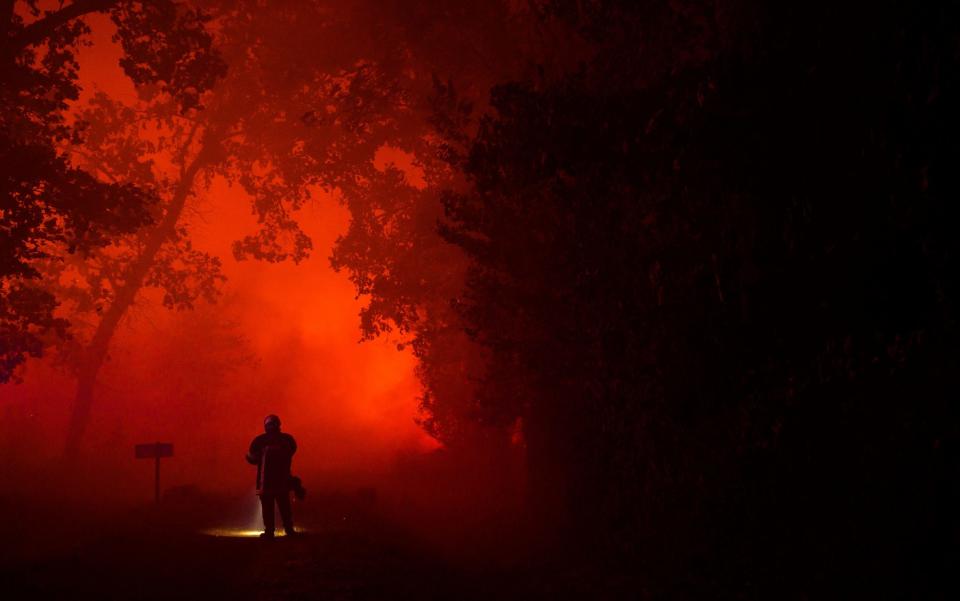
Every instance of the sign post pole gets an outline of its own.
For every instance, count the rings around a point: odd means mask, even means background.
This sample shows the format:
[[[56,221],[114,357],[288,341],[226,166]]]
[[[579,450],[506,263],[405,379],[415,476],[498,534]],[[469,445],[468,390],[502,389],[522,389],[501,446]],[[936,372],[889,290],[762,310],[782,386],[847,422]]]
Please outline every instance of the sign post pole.
[[[160,455],[158,452],[155,458],[155,504],[160,504]],[[156,442],[158,449],[160,444],[161,443]]]
[[[135,445],[135,458],[140,459],[152,458],[155,462],[155,471],[154,476],[155,492],[154,496],[155,504],[159,505],[160,501],[160,461],[162,457],[173,457],[173,443],[168,443],[154,442],[156,443],[140,444]]]

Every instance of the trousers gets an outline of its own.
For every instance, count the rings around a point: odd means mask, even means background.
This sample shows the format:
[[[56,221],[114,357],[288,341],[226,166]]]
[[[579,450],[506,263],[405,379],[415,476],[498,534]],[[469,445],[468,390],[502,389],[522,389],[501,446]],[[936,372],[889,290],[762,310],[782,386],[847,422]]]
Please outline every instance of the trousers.
[[[294,529],[293,522],[291,504],[289,493],[286,491],[282,493],[270,493],[264,492],[260,495],[260,499],[265,533],[274,534],[275,528],[274,502],[279,509],[284,530],[288,534],[292,534]]]

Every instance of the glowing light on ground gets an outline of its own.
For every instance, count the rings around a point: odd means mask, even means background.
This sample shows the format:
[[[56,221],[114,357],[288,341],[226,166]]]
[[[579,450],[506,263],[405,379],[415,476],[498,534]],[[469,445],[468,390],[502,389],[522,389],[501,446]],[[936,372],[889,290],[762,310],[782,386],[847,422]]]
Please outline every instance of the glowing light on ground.
[[[246,538],[259,537],[263,530],[254,530],[238,528],[227,528],[211,528],[200,531],[207,536],[219,537]],[[282,538],[287,535],[281,531],[274,534],[278,538]],[[301,529],[296,529],[296,534],[302,534],[305,532]]]
[[[263,531],[261,526],[262,522],[261,506],[258,497],[251,497],[249,506],[250,518],[246,527],[213,527],[201,530],[202,534],[215,537],[246,538],[259,537]],[[276,532],[275,536],[279,538],[287,535],[281,530]],[[295,528],[296,534],[303,534],[305,531],[301,528]]]
[[[236,528],[211,528],[202,531],[203,534],[216,537],[259,537],[262,531],[260,530],[252,530]]]

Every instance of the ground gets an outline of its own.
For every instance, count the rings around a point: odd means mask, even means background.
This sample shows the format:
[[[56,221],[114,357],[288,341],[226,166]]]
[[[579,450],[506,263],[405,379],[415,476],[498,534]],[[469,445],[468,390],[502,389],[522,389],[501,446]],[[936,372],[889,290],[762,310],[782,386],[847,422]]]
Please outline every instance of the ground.
[[[0,598],[7,600],[31,599],[162,600],[178,599],[281,600],[316,599],[354,601],[381,600],[470,600],[638,598],[612,592],[623,587],[623,583],[598,578],[599,566],[589,567],[582,557],[576,561],[549,559],[524,544],[523,525],[515,522],[494,526],[478,522],[478,516],[465,511],[419,511],[405,514],[371,489],[309,493],[305,502],[293,505],[301,535],[291,538],[259,539],[259,504],[251,492],[237,497],[214,497],[189,488],[168,492],[160,504],[109,505],[102,503],[81,504],[53,494],[41,497],[0,492],[0,514],[8,517],[0,526]]]
[[[477,578],[460,573],[440,553],[381,519],[375,511],[363,511],[362,495],[334,501],[319,499],[311,511],[301,509],[302,536],[265,541],[250,535],[249,501],[222,514],[205,502],[191,509],[189,501],[165,502],[162,506],[80,512],[68,507],[59,513],[21,506],[16,524],[7,524],[0,567],[4,599],[248,599],[269,600],[308,599],[354,600],[381,599],[467,599],[485,595],[476,585],[463,589],[464,581]],[[17,509],[7,506],[5,515],[17,515]],[[3,505],[15,505],[19,502],[7,497]]]
[[[270,543],[254,538],[228,538],[177,534],[166,536],[109,538],[61,556],[16,565],[2,579],[15,585],[15,598],[32,599],[260,599],[264,600],[313,599],[351,600],[368,599],[450,599],[459,597],[444,589],[443,570],[420,557],[354,534],[340,533],[307,534],[296,540],[277,539]]]

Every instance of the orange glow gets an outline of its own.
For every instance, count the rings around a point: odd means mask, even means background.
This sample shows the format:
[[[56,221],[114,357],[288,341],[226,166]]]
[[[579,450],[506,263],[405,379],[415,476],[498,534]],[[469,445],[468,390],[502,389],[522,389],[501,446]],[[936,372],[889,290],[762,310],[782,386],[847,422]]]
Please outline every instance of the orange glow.
[[[176,455],[164,465],[164,489],[184,485],[234,489],[252,485],[253,475],[242,459],[251,438],[260,432],[262,416],[270,412],[281,415],[285,430],[297,437],[300,447],[294,471],[332,473],[385,468],[400,454],[430,450],[439,445],[415,424],[420,386],[414,374],[415,361],[409,351],[398,352],[396,341],[385,339],[360,344],[358,312],[363,304],[345,275],[332,272],[327,259],[336,237],[346,230],[350,214],[332,197],[322,192],[296,216],[315,245],[311,258],[299,265],[235,261],[230,251],[231,243],[257,227],[244,192],[216,179],[210,189],[193,196],[180,223],[187,225],[195,248],[220,256],[227,279],[220,302],[211,307],[201,301],[194,311],[174,312],[161,307],[157,291],[143,290],[112,341],[109,360],[101,372],[85,447],[102,459],[93,481],[123,478],[128,497],[142,496],[151,475],[132,459],[133,444],[160,438],[174,442]],[[69,375],[53,368],[51,358],[29,363],[24,384],[0,386],[8,428],[31,431],[47,440],[35,460],[57,456],[76,384]],[[134,88],[116,65],[121,51],[110,39],[113,27],[105,16],[92,17],[93,44],[79,51],[83,87],[79,107],[97,90],[131,103],[136,99]]]

